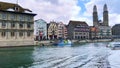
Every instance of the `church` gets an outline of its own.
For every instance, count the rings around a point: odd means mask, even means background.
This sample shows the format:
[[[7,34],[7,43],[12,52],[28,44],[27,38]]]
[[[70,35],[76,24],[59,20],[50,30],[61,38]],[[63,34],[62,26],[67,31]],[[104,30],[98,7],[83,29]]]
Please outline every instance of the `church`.
[[[109,18],[108,11],[106,3],[103,8],[103,21],[99,20],[98,21],[98,16],[97,7],[98,6],[94,5],[93,10],[93,27],[91,27],[91,38],[94,39],[92,38],[97,39],[107,39],[112,37],[111,28],[109,25]]]

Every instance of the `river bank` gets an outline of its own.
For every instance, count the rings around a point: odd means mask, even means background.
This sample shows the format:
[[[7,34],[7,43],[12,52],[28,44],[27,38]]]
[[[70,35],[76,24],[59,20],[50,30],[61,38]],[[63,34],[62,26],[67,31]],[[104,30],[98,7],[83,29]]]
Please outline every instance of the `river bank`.
[[[73,44],[77,44],[88,43],[101,42],[111,42],[113,40],[109,39],[98,39],[96,40],[71,40]],[[37,45],[44,46],[44,45],[48,46],[52,45],[55,41],[55,40],[50,41],[52,40],[46,40],[44,41],[34,41],[35,45]]]
[[[8,41],[6,42],[6,41],[4,42],[4,41],[1,41],[1,45],[0,45],[0,48],[4,48],[5,47],[5,48],[9,48],[9,47],[28,47],[28,46],[53,46],[53,43],[55,43],[56,42],[56,40],[42,40],[42,41],[25,42],[24,40],[22,43],[23,43],[22,45],[15,45],[21,43],[18,41],[16,42],[16,41],[8,42]],[[111,39],[97,39],[97,40],[89,40],[87,39],[87,40],[71,40],[74,46],[75,45],[78,44],[79,45],[79,44],[84,44],[84,43],[95,43],[95,42],[111,42],[112,40]],[[4,45],[4,44],[7,44],[7,45]],[[26,44],[29,44],[29,45],[26,45]],[[24,43],[25,43],[25,46]],[[8,44],[9,44],[9,45]],[[11,44],[11,45],[10,45]]]

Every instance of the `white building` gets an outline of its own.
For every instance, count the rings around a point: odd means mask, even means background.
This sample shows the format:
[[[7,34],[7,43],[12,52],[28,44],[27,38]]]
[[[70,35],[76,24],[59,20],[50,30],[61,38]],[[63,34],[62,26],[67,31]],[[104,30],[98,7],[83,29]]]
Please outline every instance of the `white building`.
[[[47,22],[42,19],[39,19],[35,21],[34,26],[34,33],[35,37],[38,37],[39,39],[40,40],[47,39]]]
[[[33,30],[35,29],[33,28],[34,22],[34,17],[36,14],[31,13],[32,12],[28,9],[25,9],[20,6],[17,4],[2,2],[0,2],[0,41],[1,45],[0,46],[13,46],[28,45],[33,45],[34,43]],[[30,13],[26,13],[25,11],[31,12]]]

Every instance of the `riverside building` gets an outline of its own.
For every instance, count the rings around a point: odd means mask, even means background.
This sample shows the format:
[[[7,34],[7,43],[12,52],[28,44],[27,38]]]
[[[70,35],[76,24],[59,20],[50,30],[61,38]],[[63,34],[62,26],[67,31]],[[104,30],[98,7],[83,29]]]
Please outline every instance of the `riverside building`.
[[[115,38],[120,38],[120,24],[115,24],[112,28],[112,37]]]
[[[34,43],[33,30],[34,32],[33,24],[34,26],[34,16],[37,14],[32,13],[32,11],[28,9],[26,9],[22,7],[17,4],[10,3],[4,2],[0,2],[0,41],[1,45],[0,46],[13,46],[28,45],[33,45]]]
[[[108,11],[106,3],[103,8],[103,22],[100,20],[98,20],[98,16],[97,9],[96,5],[94,5],[93,10],[93,28],[90,28],[93,30],[90,30],[91,32],[90,31],[91,35],[91,39],[93,39],[97,38],[95,39],[100,38],[111,38],[112,37],[111,28],[109,25],[109,20]],[[95,29],[93,32],[94,27]]]
[[[34,28],[35,35],[35,39],[38,40],[43,40],[47,39],[47,22],[42,19],[37,19],[39,20],[35,20],[34,26],[35,30]]]
[[[68,26],[68,38],[71,39],[79,39],[80,40],[85,39],[89,39],[89,28],[88,24],[84,21],[74,21],[70,20]]]
[[[66,25],[61,22],[59,22],[58,25],[58,39],[61,38],[66,39],[68,34],[67,33],[67,29]]]
[[[48,24],[47,25],[47,30],[48,28],[47,33],[48,36],[47,36],[49,40],[59,39],[58,38],[58,24],[56,22],[52,21]]]

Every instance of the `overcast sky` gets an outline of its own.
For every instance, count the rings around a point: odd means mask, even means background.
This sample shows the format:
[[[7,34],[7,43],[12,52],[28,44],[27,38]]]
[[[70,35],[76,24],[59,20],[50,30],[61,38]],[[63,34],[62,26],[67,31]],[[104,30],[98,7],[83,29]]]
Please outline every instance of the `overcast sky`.
[[[58,22],[62,21],[64,23],[68,24],[69,20],[75,20],[82,21],[86,21],[90,26],[94,24],[92,22],[92,18],[93,6],[96,5],[97,7],[98,15],[100,20],[102,20],[103,11],[103,7],[106,2],[109,12],[109,25],[112,26],[116,24],[120,24],[120,12],[119,8],[120,10],[119,3],[120,5],[120,0],[18,0],[18,4],[24,8],[27,8],[33,11],[33,13],[34,13],[38,14],[35,16],[35,20],[39,19],[43,19],[47,22],[53,21],[53,20]],[[17,3],[17,0],[0,0],[0,1],[13,3]]]

